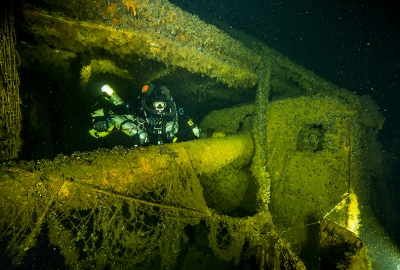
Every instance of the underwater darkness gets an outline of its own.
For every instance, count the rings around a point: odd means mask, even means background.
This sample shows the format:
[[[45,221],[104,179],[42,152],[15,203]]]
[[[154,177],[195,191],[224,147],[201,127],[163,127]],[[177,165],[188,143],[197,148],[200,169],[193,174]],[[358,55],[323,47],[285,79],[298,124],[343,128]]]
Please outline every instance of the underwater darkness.
[[[356,92],[359,96],[369,94],[378,105],[385,119],[384,127],[380,132],[379,139],[383,146],[384,158],[384,187],[377,191],[379,204],[376,214],[387,231],[400,246],[400,211],[398,207],[400,203],[400,85],[400,1],[386,0],[358,0],[354,1],[338,0],[312,0],[308,1],[288,0],[177,0],[171,0],[170,2],[212,24],[219,21],[242,31],[259,39],[297,63],[313,71],[321,77],[341,87]]]

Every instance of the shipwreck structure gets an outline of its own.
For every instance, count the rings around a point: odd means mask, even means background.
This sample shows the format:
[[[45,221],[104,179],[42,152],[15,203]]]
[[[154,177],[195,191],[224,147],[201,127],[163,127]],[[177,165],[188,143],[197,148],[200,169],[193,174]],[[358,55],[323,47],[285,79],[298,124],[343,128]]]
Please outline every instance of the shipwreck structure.
[[[363,242],[356,236],[359,220],[359,203],[368,204],[371,180],[379,175],[380,151],[377,135],[384,121],[370,97],[362,97],[332,84],[296,64],[261,42],[232,29],[210,25],[164,0],[55,1],[44,0],[37,3],[2,7],[1,38],[0,193],[0,222],[1,256],[14,266],[22,264],[41,247],[38,242],[45,241],[69,269],[86,269],[92,266],[115,269],[193,267],[198,261],[224,270],[229,265],[249,265],[258,269],[301,269],[326,266],[368,269]],[[124,97],[134,96],[143,84],[160,80],[170,88],[175,99],[197,115],[208,138],[175,144],[134,149],[118,146],[107,150],[94,143],[81,119],[88,114],[87,104],[104,83],[110,83]],[[333,247],[338,257],[325,256]]]

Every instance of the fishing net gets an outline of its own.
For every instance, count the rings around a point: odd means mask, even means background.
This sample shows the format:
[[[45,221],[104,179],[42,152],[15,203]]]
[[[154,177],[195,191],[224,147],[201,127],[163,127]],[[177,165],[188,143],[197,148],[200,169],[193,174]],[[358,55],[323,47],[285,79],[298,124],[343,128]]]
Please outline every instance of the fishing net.
[[[39,238],[45,237],[54,248],[64,259],[69,269],[86,269],[90,267],[117,269],[149,268],[154,269],[169,269],[175,267],[184,241],[188,238],[186,228],[203,222],[207,225],[209,245],[216,255],[225,261],[237,264],[244,258],[256,257],[262,270],[272,266],[285,265],[287,269],[302,269],[303,265],[275,229],[268,214],[257,214],[251,217],[237,218],[217,214],[211,209],[207,207],[198,176],[199,172],[191,166],[190,156],[180,147],[172,146],[150,147],[143,149],[129,149],[118,147],[111,150],[99,150],[92,152],[76,153],[71,156],[59,156],[52,161],[48,160],[4,164],[0,170],[0,187],[1,191],[0,204],[1,256],[3,261],[12,261],[13,266],[21,264],[29,251],[35,249]]]
[[[21,117],[19,91],[19,78],[17,68],[20,64],[20,60],[17,52],[15,48],[16,42],[16,37],[14,27],[14,16],[13,11],[10,7],[7,0],[5,4],[4,2],[0,11],[0,161],[16,158],[21,145],[20,134],[21,126],[20,121]]]

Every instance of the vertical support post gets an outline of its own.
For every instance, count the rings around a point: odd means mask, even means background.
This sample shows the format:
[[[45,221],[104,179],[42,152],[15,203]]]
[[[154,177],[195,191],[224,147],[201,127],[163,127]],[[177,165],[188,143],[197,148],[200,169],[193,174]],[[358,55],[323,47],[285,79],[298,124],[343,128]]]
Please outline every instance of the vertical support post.
[[[255,152],[252,164],[252,173],[258,184],[258,191],[257,198],[260,203],[260,212],[264,212],[268,211],[268,206],[270,199],[270,176],[267,170],[267,119],[268,101],[270,89],[270,78],[271,70],[270,61],[264,56],[261,60],[258,70],[259,82],[256,97],[256,115],[253,129],[253,133],[255,144]]]

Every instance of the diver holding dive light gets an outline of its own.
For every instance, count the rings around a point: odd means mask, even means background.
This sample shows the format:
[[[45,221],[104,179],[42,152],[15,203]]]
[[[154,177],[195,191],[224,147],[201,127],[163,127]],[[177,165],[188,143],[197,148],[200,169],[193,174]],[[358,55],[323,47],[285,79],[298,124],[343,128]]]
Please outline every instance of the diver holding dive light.
[[[145,120],[134,115],[128,108],[125,103],[115,92],[109,85],[104,85],[102,88],[103,98],[111,103],[108,106],[104,104],[103,108],[98,109],[91,113],[92,119],[91,123],[93,127],[89,132],[94,138],[100,138],[107,135],[115,129],[123,132],[133,139],[133,145],[136,146],[143,145],[150,142],[144,126]],[[100,105],[98,99],[94,106]]]
[[[103,95],[101,100],[107,100],[109,104],[102,104],[101,108],[92,112],[92,128],[89,132],[94,138],[100,138],[105,136],[114,131],[121,131],[133,139],[134,146],[153,144],[161,144],[171,142],[175,142],[178,140],[177,133],[185,133],[186,137],[193,138],[198,138],[200,135],[200,130],[191,118],[183,115],[183,108],[177,109],[176,105],[167,87],[162,85],[158,87],[154,84],[150,84],[143,86],[139,109],[135,113],[131,111],[127,105],[115,92],[109,85],[104,85],[102,88]],[[94,106],[98,106],[100,102],[98,100]],[[179,130],[180,126],[184,128]]]

